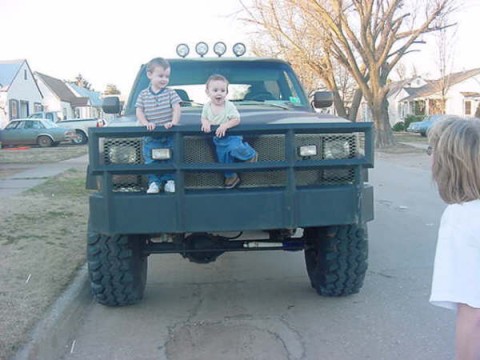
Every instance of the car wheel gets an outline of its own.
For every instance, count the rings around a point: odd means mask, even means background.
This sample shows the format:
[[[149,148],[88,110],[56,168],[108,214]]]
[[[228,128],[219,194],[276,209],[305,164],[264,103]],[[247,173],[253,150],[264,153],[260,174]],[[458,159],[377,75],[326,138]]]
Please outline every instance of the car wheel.
[[[86,135],[83,131],[79,130],[76,130],[76,137],[73,139],[72,140],[73,143],[78,145],[82,144],[86,144],[88,140],[87,136]]]
[[[357,225],[349,225],[320,228],[306,228],[304,231],[304,237],[306,242],[305,257],[307,271],[312,287],[314,287],[318,294],[324,296],[347,296],[358,292],[362,286],[368,265],[368,238],[365,223],[361,226]]]
[[[426,137],[426,132],[422,132],[419,134],[423,137]]]
[[[40,136],[37,140],[38,145],[41,147],[48,147],[52,146],[53,142],[53,141],[50,137],[46,136]]]
[[[139,235],[108,235],[100,234],[88,231],[87,254],[88,270],[92,292],[96,300],[103,305],[112,306],[121,306],[134,304],[140,301],[143,297],[146,283],[147,273],[147,256],[143,254],[143,249],[146,243],[146,237]]]

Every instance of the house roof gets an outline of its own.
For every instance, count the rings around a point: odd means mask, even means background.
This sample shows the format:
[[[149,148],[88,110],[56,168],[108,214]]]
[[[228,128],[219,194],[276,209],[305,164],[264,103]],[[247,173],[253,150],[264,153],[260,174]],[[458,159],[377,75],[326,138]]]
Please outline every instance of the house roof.
[[[47,75],[38,72],[34,73],[44,82],[47,87],[59,97],[61,101],[68,102],[74,107],[88,106],[89,101],[89,97],[77,97],[70,89],[63,80],[57,79]]]
[[[77,92],[80,96],[84,97],[88,97],[90,101],[90,105],[96,107],[100,107],[102,106],[102,102],[101,95],[99,92],[92,91],[85,88],[77,85],[77,84],[69,82],[69,86],[71,86],[75,92]]]
[[[442,78],[436,80],[430,81],[422,87],[416,88],[405,88],[409,96],[401,100],[403,101],[408,101],[423,97],[428,97],[440,93],[445,83],[448,83],[448,87],[454,85],[464,81],[472,77],[480,74],[480,68],[476,68],[470,70],[454,73],[448,75]]]
[[[22,59],[17,59],[19,60],[14,60],[0,61],[0,91],[7,91],[10,85],[11,85],[22,65],[26,60]]]

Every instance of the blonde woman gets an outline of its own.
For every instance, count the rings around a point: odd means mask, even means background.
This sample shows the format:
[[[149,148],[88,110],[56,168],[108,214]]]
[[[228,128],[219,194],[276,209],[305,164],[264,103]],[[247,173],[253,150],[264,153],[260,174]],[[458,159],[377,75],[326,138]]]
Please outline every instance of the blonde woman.
[[[450,118],[435,124],[429,133],[430,150],[432,157],[432,175],[442,199],[448,204],[442,216],[438,236],[430,301],[434,305],[444,307],[456,311],[456,360],[480,360],[480,119],[466,119]]]

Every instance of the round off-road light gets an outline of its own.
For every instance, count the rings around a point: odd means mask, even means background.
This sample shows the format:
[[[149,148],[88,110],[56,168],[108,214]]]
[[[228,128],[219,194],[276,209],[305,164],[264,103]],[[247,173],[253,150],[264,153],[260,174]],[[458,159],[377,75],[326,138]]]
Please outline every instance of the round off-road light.
[[[206,42],[200,42],[196,44],[195,49],[198,55],[200,55],[202,58],[208,52],[209,48]]]
[[[219,56],[220,58],[226,51],[227,47],[225,43],[223,42],[217,42],[216,44],[215,42],[213,49],[215,54]]]
[[[241,44],[240,42],[233,45],[233,53],[238,57],[242,56],[245,54],[246,50],[246,46],[242,43]]]
[[[177,55],[183,58],[185,58],[189,53],[189,48],[187,44],[181,43],[176,47],[176,51]]]

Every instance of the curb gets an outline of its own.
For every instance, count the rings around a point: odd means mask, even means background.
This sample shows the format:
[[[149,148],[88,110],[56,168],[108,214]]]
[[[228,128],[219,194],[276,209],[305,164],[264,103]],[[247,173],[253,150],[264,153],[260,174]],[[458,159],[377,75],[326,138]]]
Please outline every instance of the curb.
[[[55,301],[48,311],[47,315],[37,323],[29,335],[29,339],[11,360],[44,360],[61,359],[68,351],[73,338],[76,332],[81,325],[83,316],[88,307],[93,303],[88,280],[87,266],[85,263],[77,272],[72,282],[59,298]]]

